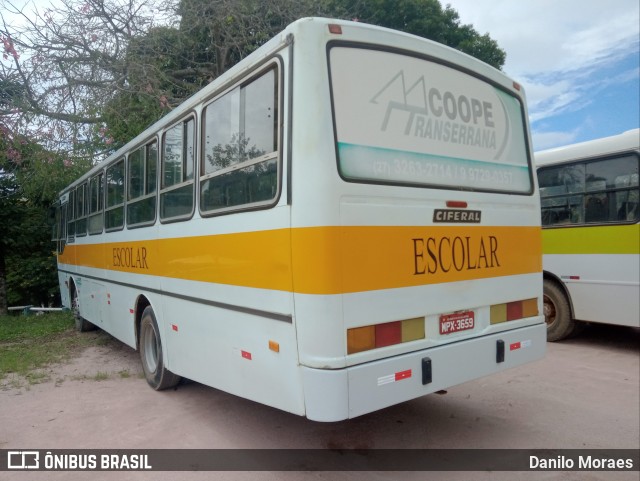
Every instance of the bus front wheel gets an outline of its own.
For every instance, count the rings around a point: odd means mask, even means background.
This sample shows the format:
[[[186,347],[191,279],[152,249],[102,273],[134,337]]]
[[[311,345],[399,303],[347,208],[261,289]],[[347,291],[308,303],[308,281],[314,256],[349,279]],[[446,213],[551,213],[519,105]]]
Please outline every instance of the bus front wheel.
[[[140,326],[140,353],[143,370],[148,383],[154,390],[164,390],[176,386],[180,380],[180,377],[174,374],[164,367],[161,339],[160,334],[154,313],[151,307],[147,306],[143,313]]]
[[[576,330],[576,322],[572,318],[569,302],[564,292],[555,282],[545,279],[543,284],[544,312],[547,329],[547,341],[558,341],[568,337]]]

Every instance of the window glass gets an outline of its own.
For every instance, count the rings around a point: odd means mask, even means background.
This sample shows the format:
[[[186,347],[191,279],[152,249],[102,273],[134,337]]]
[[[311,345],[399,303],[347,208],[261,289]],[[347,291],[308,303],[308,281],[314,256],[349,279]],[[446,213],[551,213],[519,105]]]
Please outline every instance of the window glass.
[[[130,225],[144,224],[152,222],[155,220],[155,211],[156,199],[154,195],[153,197],[146,197],[131,203],[127,204],[127,224]]]
[[[193,211],[194,199],[193,187],[195,152],[195,122],[192,117],[177,124],[168,130],[163,137],[162,156],[162,189],[160,197],[160,219],[167,219],[185,217],[189,216]]]
[[[638,158],[635,154],[574,164],[539,169],[539,178],[543,225],[582,224],[594,224],[616,222],[631,222],[638,219]]]
[[[349,181],[445,188],[456,191],[463,190],[513,193],[528,195],[533,193],[531,164],[528,150],[524,103],[518,96],[460,68],[388,50],[353,45],[331,47],[328,52],[330,65],[330,85],[338,167],[341,176]]]
[[[102,232],[103,226],[103,217],[102,213],[103,207],[104,185],[104,173],[99,173],[90,180],[89,185],[89,207],[88,230],[90,234],[98,234]]]
[[[111,230],[123,227],[124,222],[124,209],[123,205],[124,201],[125,181],[124,159],[121,159],[115,164],[109,167],[106,172],[106,200],[105,223],[105,229]]]
[[[584,189],[584,164],[574,164],[555,167],[539,170],[539,180],[542,209],[542,225],[572,224],[584,222],[583,200],[581,195],[566,195],[573,193],[582,193]]]
[[[122,159],[115,164],[107,169],[106,175],[107,191],[107,200],[106,204],[108,208],[124,203],[124,161]]]
[[[638,177],[638,159],[631,156],[609,159],[603,161],[591,162],[586,165],[586,174],[587,190],[599,190],[619,188],[631,185],[635,174],[635,184],[637,187]]]
[[[277,109],[276,70],[272,69],[244,85],[236,88],[210,103],[204,110],[204,153],[202,161],[201,172],[206,178],[202,179],[200,186],[201,210],[210,211],[271,200],[276,197],[278,188],[277,135]]]
[[[202,183],[201,190],[201,206],[203,210],[211,210],[270,200],[275,197],[277,186],[277,159],[270,160],[214,177]]]
[[[98,175],[93,177],[90,181],[89,187],[90,193],[90,208],[89,213],[93,214],[103,209],[103,191],[104,187],[103,183],[104,175],[103,173],[99,173]]]
[[[146,185],[145,194],[156,193],[157,183],[157,171],[158,155],[157,142],[154,141],[146,147],[146,154],[147,152],[146,161]]]
[[[156,212],[156,196],[155,196],[157,180],[156,181],[157,167],[157,145],[155,141],[138,149],[129,156],[129,168],[130,174],[129,181],[130,185],[129,192],[129,201],[127,205],[127,225],[133,225],[149,224],[155,222]]]
[[[69,191],[69,198],[67,206],[67,222],[68,226],[67,230],[67,234],[70,240],[75,236],[75,218],[74,214],[75,204],[75,191]]]
[[[76,218],[82,218],[85,214],[84,203],[85,205],[85,184],[76,187]]]
[[[183,159],[184,155],[183,148],[183,124],[180,123],[170,129],[165,133],[164,140],[163,163],[163,188],[169,187],[183,182]]]
[[[75,208],[76,222],[75,233],[80,236],[85,235],[87,231],[86,206],[86,184],[82,184],[76,188],[76,192],[75,196],[76,202],[76,210]]]
[[[145,170],[144,153],[144,147],[142,147],[129,154],[128,163],[129,172],[128,181],[129,185],[128,200],[134,199],[144,195]]]
[[[194,176],[195,145],[195,122],[193,119],[189,119],[184,125],[184,144],[185,148],[184,155],[184,181],[189,180],[193,180]]]
[[[242,89],[244,96],[243,100],[244,112],[244,125],[241,148],[246,159],[254,158],[276,150],[276,144],[275,105],[276,101],[275,90],[275,71],[271,70]]]
[[[239,130],[239,114],[240,88],[236,88],[215,101],[205,109],[205,123],[204,132],[205,140],[203,164],[203,170],[205,174],[226,168],[239,162],[238,142]]]
[[[578,192],[583,192],[585,179],[583,164],[561,166],[542,170],[539,178],[540,188],[540,193],[541,197]]]

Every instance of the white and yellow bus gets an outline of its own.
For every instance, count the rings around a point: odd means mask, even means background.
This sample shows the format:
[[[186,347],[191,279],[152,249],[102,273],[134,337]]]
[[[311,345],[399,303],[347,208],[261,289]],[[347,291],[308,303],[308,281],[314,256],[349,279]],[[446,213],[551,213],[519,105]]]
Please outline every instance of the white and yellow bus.
[[[547,336],[542,311],[542,283],[540,205],[532,158],[525,100],[521,87],[500,72],[464,54],[422,38],[363,24],[322,19],[303,19],[296,22],[64,190],[60,198],[59,273],[63,304],[75,309],[79,328],[96,325],[139,351],[148,383],[155,389],[169,388],[183,377],[318,421],[333,421],[354,417],[543,357]]]
[[[639,197],[640,130],[636,129],[623,134],[536,153],[541,200],[543,232],[544,310],[548,327],[548,339],[552,341],[563,339],[574,333],[582,321],[640,327],[640,248]]]

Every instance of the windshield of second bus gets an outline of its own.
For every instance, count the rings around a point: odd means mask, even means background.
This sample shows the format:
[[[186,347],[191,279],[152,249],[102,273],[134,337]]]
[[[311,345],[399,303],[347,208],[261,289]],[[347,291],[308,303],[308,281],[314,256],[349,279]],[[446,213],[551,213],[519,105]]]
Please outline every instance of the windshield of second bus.
[[[333,46],[329,52],[337,150],[341,175],[348,180],[418,185],[446,188],[517,193],[532,192],[532,177],[527,153],[521,102],[513,96],[480,79],[450,67],[407,55],[358,47]]]

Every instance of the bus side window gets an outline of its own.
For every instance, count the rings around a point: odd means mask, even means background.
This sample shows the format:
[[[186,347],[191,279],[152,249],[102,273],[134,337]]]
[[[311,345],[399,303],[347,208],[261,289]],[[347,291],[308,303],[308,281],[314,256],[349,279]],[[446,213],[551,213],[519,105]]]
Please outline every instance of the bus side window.
[[[584,164],[543,168],[538,173],[539,178],[542,212],[542,224],[546,226],[569,224],[578,224],[583,222],[583,215],[584,209],[583,202],[584,182]]]
[[[87,233],[87,185],[88,184],[84,183],[76,188],[75,199],[76,203],[75,214],[76,218],[75,231],[76,236],[85,236]]]
[[[104,221],[103,219],[104,197],[104,173],[100,172],[99,174],[91,178],[89,182],[89,206],[88,229],[90,235],[102,234]]]
[[[128,156],[128,170],[129,174],[127,178],[128,183],[127,222],[127,226],[136,226],[149,225],[154,223],[156,215],[157,142],[153,141],[137,149]]]
[[[608,203],[606,194],[585,195],[585,222],[589,223],[602,222],[608,221]]]
[[[278,190],[278,137],[277,132],[278,118],[277,69],[273,67],[213,100],[203,111],[203,156],[200,171],[200,210],[206,213],[213,213],[225,209],[260,203],[266,204],[276,198]]]
[[[638,209],[640,193],[639,187],[639,176],[636,172],[632,174],[617,176],[615,182],[615,186],[618,190],[616,194],[617,220],[622,221],[636,221],[638,218]]]
[[[124,158],[107,168],[106,175],[106,198],[105,221],[105,227],[107,231],[121,229],[124,224],[124,201],[125,177]]]
[[[74,214],[75,202],[75,190],[71,190],[69,193],[69,200],[67,204],[66,212],[67,224],[67,243],[74,242],[75,238],[75,218]]]
[[[638,167],[639,160],[637,154],[625,154],[607,158],[586,162],[585,207],[586,223],[617,222],[627,222],[634,221],[637,216],[638,188]]]
[[[161,180],[160,205],[160,220],[177,220],[189,218],[193,212],[194,202],[194,173],[195,151],[195,122],[194,118],[188,118],[175,125],[164,133],[162,147]]]

